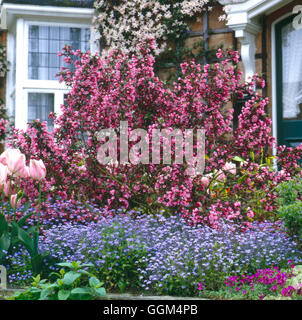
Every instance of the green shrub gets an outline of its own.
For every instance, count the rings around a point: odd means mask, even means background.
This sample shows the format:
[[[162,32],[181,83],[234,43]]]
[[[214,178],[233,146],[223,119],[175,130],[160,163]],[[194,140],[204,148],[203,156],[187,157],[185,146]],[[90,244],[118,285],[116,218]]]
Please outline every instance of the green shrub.
[[[302,247],[302,177],[298,177],[294,179],[283,183],[276,188],[279,193],[278,203],[279,205],[278,212],[278,216],[284,221],[284,225],[289,236],[293,237],[296,241],[299,246]]]

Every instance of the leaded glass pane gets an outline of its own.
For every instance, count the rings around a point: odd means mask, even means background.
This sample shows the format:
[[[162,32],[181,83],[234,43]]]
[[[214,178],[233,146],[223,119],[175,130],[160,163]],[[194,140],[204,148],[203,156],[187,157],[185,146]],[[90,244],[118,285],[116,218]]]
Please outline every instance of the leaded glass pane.
[[[30,25],[29,30],[29,46],[28,69],[28,75],[29,79],[38,80],[57,80],[56,74],[60,71],[60,67],[68,67],[70,66],[63,61],[63,57],[58,57],[57,54],[66,44],[72,46],[73,50],[89,51],[90,28],[70,28],[66,27],[44,26]]]
[[[54,112],[54,94],[50,93],[28,93],[28,122],[31,122],[38,119],[41,121],[47,121],[48,128],[49,130],[53,130],[53,119],[49,119],[48,117],[50,112]]]

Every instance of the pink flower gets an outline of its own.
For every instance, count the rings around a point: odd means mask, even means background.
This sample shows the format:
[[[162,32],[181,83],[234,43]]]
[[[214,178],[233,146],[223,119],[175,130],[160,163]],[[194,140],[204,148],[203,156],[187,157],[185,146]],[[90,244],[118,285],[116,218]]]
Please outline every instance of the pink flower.
[[[6,181],[4,184],[4,186],[3,191],[5,196],[8,197],[9,197],[9,195],[13,193],[13,188],[14,182],[10,181],[12,182]]]
[[[29,168],[29,174],[32,179],[36,180],[40,180],[45,178],[46,176],[46,169],[44,164],[42,160],[35,160],[31,159],[30,161]]]
[[[252,218],[256,215],[255,214],[251,209],[249,206],[247,209],[247,217]]]
[[[226,162],[224,166],[221,168],[225,171],[235,175],[236,173],[236,164],[235,164],[231,162]]]
[[[25,155],[21,153],[18,149],[8,149],[1,154],[0,158],[0,162],[5,165],[7,165],[9,171],[13,174],[17,173],[19,171],[24,169],[25,165]]]
[[[28,178],[30,176],[29,173],[29,168],[28,166],[24,166],[23,168],[16,173],[16,176],[23,178]]]
[[[7,166],[6,166],[1,163],[0,164],[0,185],[2,185],[6,182],[7,178],[8,170]]]
[[[218,175],[216,179],[218,180],[216,181],[224,182],[226,180],[226,176],[220,169],[217,173],[217,175]]]
[[[204,177],[201,178],[201,183],[205,186],[207,187],[209,185],[210,181],[210,179],[209,178],[204,176]]]
[[[198,288],[199,291],[203,290],[203,284],[201,283],[199,283]]]
[[[21,203],[20,198],[17,202],[17,194],[13,194],[12,196],[11,194],[10,203],[13,208],[17,207],[21,205]]]

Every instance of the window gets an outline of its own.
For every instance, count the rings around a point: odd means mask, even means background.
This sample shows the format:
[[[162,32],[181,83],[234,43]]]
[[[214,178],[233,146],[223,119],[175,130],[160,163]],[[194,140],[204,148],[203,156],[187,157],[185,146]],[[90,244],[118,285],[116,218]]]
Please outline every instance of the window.
[[[92,21],[94,14],[94,8],[85,6],[81,7],[66,7],[52,5],[48,6],[12,4],[3,3],[1,13],[1,21],[3,26],[7,31],[7,46],[8,60],[11,64],[6,80],[6,102],[9,114],[14,120],[15,128],[26,130],[28,122],[38,119],[47,121],[49,129],[53,129],[53,122],[48,119],[49,112],[61,113],[60,107],[64,102],[64,94],[68,94],[69,88],[63,83],[59,83],[57,75],[61,67],[66,67],[63,58],[57,55],[66,44],[72,46],[75,50],[79,49],[83,51],[90,50],[93,54],[99,51],[98,39],[99,35],[92,26]]]
[[[34,93],[30,92],[32,93],[28,93],[28,122],[32,122],[34,120],[38,119],[42,121],[47,121],[48,129],[51,130],[53,129],[53,119],[49,119],[48,116],[51,112],[54,112],[54,94],[48,93]]]
[[[67,67],[63,60],[63,57],[58,57],[58,52],[67,44],[71,46],[75,50],[79,49],[86,52],[89,48],[90,29],[86,28],[81,28],[54,26],[48,26],[30,25],[29,28],[28,63],[28,79],[51,80],[55,80],[57,79],[56,75],[61,67]]]
[[[294,16],[289,16],[276,24],[275,28],[276,38],[276,87],[277,99],[276,103],[277,107],[277,121],[278,125],[277,129],[278,135],[278,141],[280,145],[297,146],[302,142],[302,64],[302,29],[293,29],[293,20]]]
[[[86,27],[79,27],[60,25],[53,25],[29,23],[27,28],[28,36],[28,52],[27,81],[33,80],[27,99],[27,123],[37,119],[47,122],[49,131],[53,129],[53,120],[48,118],[49,112],[58,112],[60,104],[64,104],[64,93],[61,88],[56,75],[59,71],[61,67],[70,67],[70,65],[65,63],[63,57],[59,57],[58,54],[66,44],[70,46],[75,50],[86,51],[90,49],[90,29]],[[47,93],[45,91],[50,85],[51,81],[53,89]],[[35,84],[37,87],[37,92],[33,91]],[[42,89],[43,93],[38,92]]]

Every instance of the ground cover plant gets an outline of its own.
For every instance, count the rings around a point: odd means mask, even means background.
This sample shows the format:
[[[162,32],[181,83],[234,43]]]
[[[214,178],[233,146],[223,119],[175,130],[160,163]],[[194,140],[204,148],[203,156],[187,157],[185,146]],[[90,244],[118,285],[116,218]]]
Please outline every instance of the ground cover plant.
[[[64,260],[68,262],[79,261],[92,264],[91,271],[104,285],[109,292],[122,292],[129,291],[147,294],[167,294],[185,296],[198,296],[198,286],[201,281],[207,290],[219,290],[227,278],[239,274],[249,275],[263,268],[275,266],[281,268],[286,268],[290,259],[295,266],[302,262],[301,253],[294,242],[280,229],[281,225],[277,223],[253,223],[250,229],[243,231],[241,227],[227,224],[222,224],[219,230],[201,226],[197,227],[189,226],[178,216],[165,218],[161,215],[156,217],[142,216],[134,220],[131,216],[118,215],[96,223],[81,224],[73,223],[50,227],[41,238],[40,245],[40,251],[47,254],[49,260],[45,260],[46,270],[42,278],[51,277],[51,273],[60,271],[56,263]],[[30,284],[32,276],[27,251],[17,251],[8,257],[7,263],[10,283]]]

